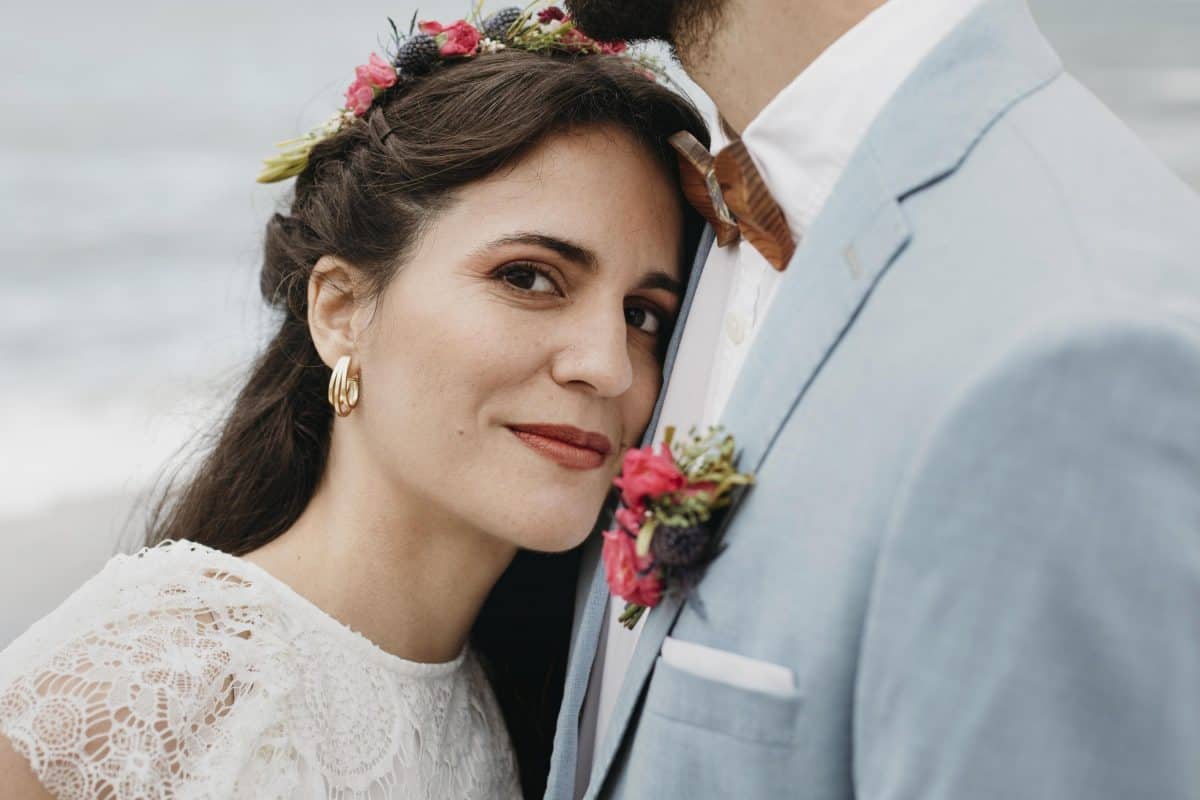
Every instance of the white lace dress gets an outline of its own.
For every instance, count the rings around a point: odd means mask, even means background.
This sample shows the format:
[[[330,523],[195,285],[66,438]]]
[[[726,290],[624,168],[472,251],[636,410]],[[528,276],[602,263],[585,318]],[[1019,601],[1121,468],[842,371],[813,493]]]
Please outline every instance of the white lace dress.
[[[438,798],[519,798],[516,762],[495,699],[474,655],[467,651],[448,664],[420,664],[389,655],[250,562],[182,540],[112,559],[105,568],[0,654],[0,728],[53,796],[64,799],[201,798],[337,798]]]

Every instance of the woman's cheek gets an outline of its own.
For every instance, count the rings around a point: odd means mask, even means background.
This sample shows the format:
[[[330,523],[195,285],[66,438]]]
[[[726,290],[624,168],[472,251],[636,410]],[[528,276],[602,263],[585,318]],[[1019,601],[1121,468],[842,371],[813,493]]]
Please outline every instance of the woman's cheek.
[[[634,384],[626,396],[625,422],[629,436],[642,433],[649,424],[662,382],[661,368],[656,361],[652,365],[641,369],[635,374]]]

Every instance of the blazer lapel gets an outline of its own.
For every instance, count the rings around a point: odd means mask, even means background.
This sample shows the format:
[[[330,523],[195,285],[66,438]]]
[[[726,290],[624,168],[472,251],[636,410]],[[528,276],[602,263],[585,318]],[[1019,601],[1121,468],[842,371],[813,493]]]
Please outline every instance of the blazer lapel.
[[[551,769],[545,799],[550,800],[568,800],[573,796],[578,752],[579,717],[596,655],[609,595],[600,559],[601,545],[599,536],[594,533],[589,540],[581,563],[580,582],[588,586],[587,594],[578,593],[573,629],[575,633],[570,647],[566,682],[556,726]],[[643,442],[643,446],[653,437],[666,395],[666,387],[674,367],[684,326],[689,315],[697,287],[715,237],[712,226],[706,226],[699,245],[675,327],[664,360],[664,387],[659,396]],[[601,515],[601,524],[606,523],[609,515],[607,511]]]
[[[758,472],[777,433],[848,327],[883,272],[910,239],[911,233],[897,201],[885,194],[874,170],[865,164],[842,178],[835,206],[826,209],[838,218],[836,229],[814,230],[804,248],[789,269],[791,280],[781,288],[748,355],[721,423],[738,438],[741,469]]]
[[[739,439],[741,468],[758,472],[783,425],[855,319],[872,290],[913,236],[900,205],[903,199],[953,172],[986,129],[1010,106],[1060,73],[1061,64],[1034,24],[1024,0],[985,0],[914,72],[883,111],[849,165],[829,201],[787,269],[777,295],[747,357],[721,423]],[[682,601],[668,599],[649,612],[593,770],[586,798],[598,796],[664,640],[682,609]],[[754,500],[753,488],[743,497]]]
[[[867,209],[853,208],[856,218],[845,227],[858,233],[842,249],[843,255],[852,251],[856,269],[829,269],[830,247],[817,246],[820,240],[813,236],[799,251],[789,266],[778,294],[750,353],[721,424],[739,439],[741,468],[758,469],[769,443],[798,397],[799,390],[815,371],[886,264],[908,240],[908,229],[893,198],[868,204]],[[683,606],[681,599],[668,595],[659,606],[649,611],[590,777],[587,799],[597,796],[664,640]],[[781,358],[780,342],[787,342],[787,358]],[[855,191],[855,198],[865,197],[863,192]],[[870,171],[860,177],[869,181]],[[878,198],[878,184],[872,187]]]
[[[987,0],[941,43],[899,90],[874,125],[852,161],[814,229],[789,271],[790,283],[783,285],[745,364],[722,422],[740,438],[742,466],[758,471],[778,433],[884,273],[912,236],[900,206],[902,200],[954,172],[983,134],[1012,104],[1062,73],[1061,61],[1037,28],[1024,0]]]

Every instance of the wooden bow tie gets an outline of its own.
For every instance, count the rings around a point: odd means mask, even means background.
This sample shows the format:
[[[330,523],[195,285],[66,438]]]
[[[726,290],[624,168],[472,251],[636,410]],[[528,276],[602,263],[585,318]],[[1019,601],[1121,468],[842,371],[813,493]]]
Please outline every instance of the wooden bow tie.
[[[679,131],[668,140],[678,155],[682,190],[689,201],[714,228],[718,246],[727,246],[744,236],[778,272],[785,269],[795,250],[795,245],[782,210],[771,196],[741,140],[735,139],[714,157],[696,138],[686,131]]]

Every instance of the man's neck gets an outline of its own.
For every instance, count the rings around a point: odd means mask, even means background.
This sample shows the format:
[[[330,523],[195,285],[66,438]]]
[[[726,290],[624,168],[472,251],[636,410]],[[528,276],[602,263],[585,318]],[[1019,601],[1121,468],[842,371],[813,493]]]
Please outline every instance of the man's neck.
[[[740,134],[767,104],[832,44],[882,4],[885,0],[727,0],[719,17],[712,26],[699,25],[690,33],[682,30],[677,37],[676,49],[681,62],[688,74],[712,99],[729,126]]]

